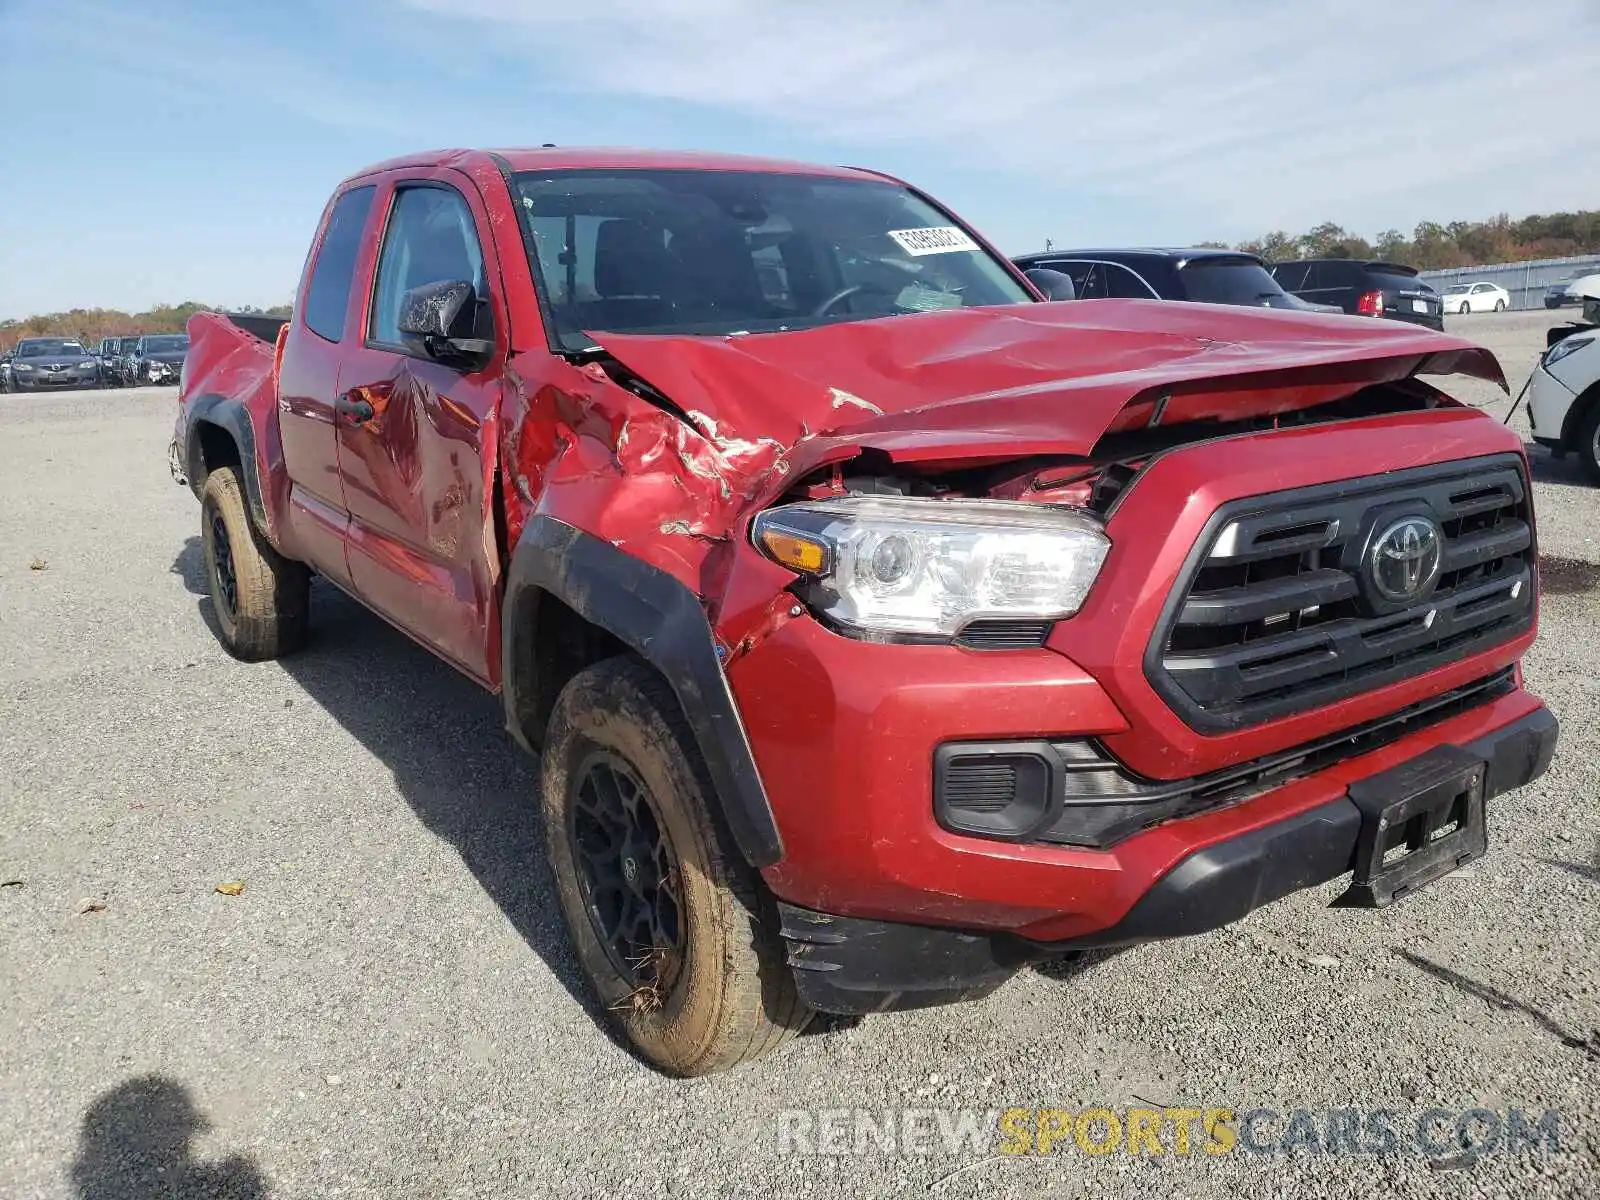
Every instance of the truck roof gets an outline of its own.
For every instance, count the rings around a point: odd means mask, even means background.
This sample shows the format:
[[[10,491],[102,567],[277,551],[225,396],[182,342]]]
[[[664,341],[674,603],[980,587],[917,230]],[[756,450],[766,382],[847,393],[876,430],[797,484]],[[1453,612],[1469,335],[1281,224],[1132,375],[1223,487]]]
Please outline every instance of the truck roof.
[[[354,172],[351,179],[399,168],[438,166],[466,168],[493,160],[503,160],[512,170],[567,169],[604,169],[711,170],[813,175],[857,179],[884,179],[883,174],[859,168],[823,165],[762,157],[695,151],[638,149],[610,147],[526,147],[490,149],[445,149],[420,152],[383,161]]]

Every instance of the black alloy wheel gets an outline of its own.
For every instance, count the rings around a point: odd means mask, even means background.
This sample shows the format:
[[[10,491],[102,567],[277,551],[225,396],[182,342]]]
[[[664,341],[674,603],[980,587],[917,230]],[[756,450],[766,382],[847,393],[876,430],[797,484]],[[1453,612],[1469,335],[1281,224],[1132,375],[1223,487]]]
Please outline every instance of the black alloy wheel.
[[[678,861],[647,788],[624,759],[597,747],[579,765],[568,822],[582,898],[597,936],[615,970],[635,986],[670,991],[683,962],[685,938],[681,874]]]
[[[238,587],[232,551],[226,526],[219,512],[212,517],[212,568],[215,574],[218,594],[226,608],[230,619],[237,615]]]

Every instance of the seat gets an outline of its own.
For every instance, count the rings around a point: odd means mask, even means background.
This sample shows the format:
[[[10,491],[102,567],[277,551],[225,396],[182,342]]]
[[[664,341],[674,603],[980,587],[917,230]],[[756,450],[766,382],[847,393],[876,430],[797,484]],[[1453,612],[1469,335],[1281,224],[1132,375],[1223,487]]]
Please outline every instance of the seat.
[[[764,314],[768,307],[753,257],[742,227],[728,220],[708,219],[675,230],[670,247],[680,267],[686,301],[697,315],[709,318],[721,316],[749,317]]]
[[[677,261],[667,250],[661,233],[632,218],[617,218],[602,222],[597,228],[593,274],[598,303],[568,303],[577,328],[645,328],[672,323],[676,309],[674,301],[679,272]]]

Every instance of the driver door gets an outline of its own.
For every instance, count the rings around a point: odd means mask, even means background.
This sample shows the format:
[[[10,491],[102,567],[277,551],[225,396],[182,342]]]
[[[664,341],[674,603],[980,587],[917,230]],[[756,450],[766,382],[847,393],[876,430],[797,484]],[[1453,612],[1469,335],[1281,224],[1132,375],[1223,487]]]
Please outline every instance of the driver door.
[[[494,425],[505,358],[506,321],[490,281],[498,279],[483,201],[467,176],[444,170],[394,179],[371,279],[362,335],[343,360],[334,406],[339,470],[349,522],[347,555],[353,586],[364,601],[474,677],[486,682],[492,677],[488,646],[496,573],[491,507]],[[398,328],[402,296],[413,287],[448,280],[467,280],[491,307],[496,351],[484,368],[470,371],[433,360],[403,339]]]

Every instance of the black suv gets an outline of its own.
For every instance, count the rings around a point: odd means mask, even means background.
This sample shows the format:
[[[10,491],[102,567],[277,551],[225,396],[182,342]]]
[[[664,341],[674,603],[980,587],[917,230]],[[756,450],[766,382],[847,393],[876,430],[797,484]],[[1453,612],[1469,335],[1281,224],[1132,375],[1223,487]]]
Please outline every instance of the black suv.
[[[1280,262],[1271,267],[1273,276],[1284,289],[1307,300],[1335,305],[1345,313],[1389,318],[1419,324],[1443,331],[1443,310],[1440,295],[1422,281],[1414,268],[1389,262],[1345,259],[1309,259]]]
[[[1046,251],[1019,256],[1013,260],[1022,270],[1041,268],[1060,272],[1072,279],[1077,299],[1142,298],[1337,312],[1338,308],[1313,304],[1290,295],[1273,279],[1262,259],[1249,253],[1213,248],[1175,249],[1142,248]]]
[[[100,362],[102,379],[111,386],[123,386],[129,381],[123,356],[131,353],[133,346],[137,339],[133,337],[117,336],[101,338],[93,353]]]

